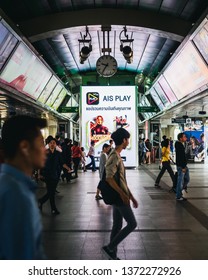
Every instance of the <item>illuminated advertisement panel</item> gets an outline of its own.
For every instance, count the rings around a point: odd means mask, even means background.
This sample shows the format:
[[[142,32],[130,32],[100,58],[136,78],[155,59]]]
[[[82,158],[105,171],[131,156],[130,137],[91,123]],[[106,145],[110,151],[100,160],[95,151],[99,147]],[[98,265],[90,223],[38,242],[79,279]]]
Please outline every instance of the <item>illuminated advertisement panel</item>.
[[[38,98],[38,101],[42,103],[45,103],[51,93],[55,87],[58,82],[58,81],[53,75],[47,84]]]
[[[53,107],[52,106],[59,94],[63,87],[60,83],[58,83],[51,94],[47,100],[45,104],[49,106],[49,107]]]
[[[4,64],[9,56],[16,45],[18,41],[13,34],[9,32],[7,28],[4,26],[2,22],[0,22],[0,70]]]
[[[197,51],[191,42],[188,42],[187,44],[181,52],[164,72],[164,76],[172,89],[179,100],[191,93],[195,91],[200,89],[200,88],[208,83],[208,72],[206,64]]]
[[[56,99],[52,106],[53,109],[57,110],[60,105],[67,94],[67,90],[64,88],[63,88]]]
[[[14,52],[0,76],[0,81],[16,89],[21,92],[30,96],[36,100],[49,80],[52,74],[42,62],[22,43],[20,44]]]
[[[160,98],[165,108],[166,107],[171,104],[170,103],[169,99],[168,99],[160,85],[157,83],[155,83],[153,87],[156,91],[158,94],[158,95]]]
[[[136,166],[137,162],[136,157],[137,153],[136,151],[137,147],[136,142],[136,89],[132,86],[93,86],[95,87],[85,86],[82,89],[82,111],[81,115],[82,117],[81,121],[82,131],[82,145],[88,152],[91,140],[95,140],[95,148],[96,156],[99,157],[104,143],[108,143],[111,137],[111,133],[115,131],[118,128],[122,127],[129,131],[131,135],[130,139],[130,143],[127,149],[123,150],[121,156],[123,157],[125,166]]]
[[[168,98],[171,103],[175,103],[177,100],[176,96],[175,95],[172,90],[163,76],[158,80],[158,82]]]
[[[155,89],[153,87],[150,89],[150,93],[153,99],[160,110],[163,110],[164,108],[164,106]]]
[[[138,104],[142,107],[144,106],[147,107],[151,107],[151,105],[148,99],[144,96],[143,97],[141,100],[140,104]],[[151,118],[154,114],[155,116],[155,113],[153,112],[143,112],[141,113],[144,118],[147,119]]]
[[[194,38],[193,40],[197,48],[205,60],[208,65],[208,22],[207,22]]]

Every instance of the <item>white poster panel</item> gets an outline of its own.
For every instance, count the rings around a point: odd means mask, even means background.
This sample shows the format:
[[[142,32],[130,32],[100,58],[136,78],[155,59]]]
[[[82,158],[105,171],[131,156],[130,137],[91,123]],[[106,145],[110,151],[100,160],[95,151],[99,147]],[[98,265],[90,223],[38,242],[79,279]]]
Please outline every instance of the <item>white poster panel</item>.
[[[7,84],[12,87],[25,94],[30,96],[35,99],[37,99],[52,75],[52,74],[46,66],[33,54],[31,50],[22,43],[21,42],[9,60],[6,66],[0,76],[0,81],[5,84]]]
[[[108,143],[111,138],[111,134],[120,127],[122,127],[129,131],[131,135],[130,139],[130,143],[126,150],[122,151],[121,155],[124,161],[124,165],[127,167],[133,167],[137,165],[136,124],[136,90],[134,86],[84,86],[82,89],[82,111],[81,115],[82,137],[81,142],[87,153],[89,149],[91,141],[95,140],[95,156],[99,157],[104,143]]]

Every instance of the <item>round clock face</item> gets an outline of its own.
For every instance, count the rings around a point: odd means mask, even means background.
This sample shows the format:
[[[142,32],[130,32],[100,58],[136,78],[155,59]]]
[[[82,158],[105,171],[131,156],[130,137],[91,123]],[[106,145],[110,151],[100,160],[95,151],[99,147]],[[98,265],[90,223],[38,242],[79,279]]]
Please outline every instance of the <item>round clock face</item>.
[[[96,67],[97,71],[101,76],[106,77],[110,77],[114,75],[117,71],[117,62],[115,58],[109,55],[103,55],[97,60]]]

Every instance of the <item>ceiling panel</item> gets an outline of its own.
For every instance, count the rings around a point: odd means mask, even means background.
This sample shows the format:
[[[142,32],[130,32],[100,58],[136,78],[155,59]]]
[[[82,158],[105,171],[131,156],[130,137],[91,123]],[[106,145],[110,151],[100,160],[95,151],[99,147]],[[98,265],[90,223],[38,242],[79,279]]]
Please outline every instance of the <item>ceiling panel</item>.
[[[117,59],[118,65],[118,74],[124,70],[128,71],[135,76],[141,73],[153,79],[157,76],[179,46],[183,38],[182,33],[172,33],[162,30],[153,29],[151,15],[157,16],[158,22],[161,22],[164,15],[168,15],[169,19],[182,19],[189,24],[198,20],[204,11],[208,6],[208,0],[122,0],[32,0],[28,1],[22,0],[0,0],[0,7],[11,19],[16,24],[20,24],[26,20],[37,19],[43,18],[48,15],[62,15],[63,12],[70,12],[82,10],[86,10],[86,22],[88,21],[87,14],[88,9],[94,10],[104,8],[113,8],[116,20],[117,18],[116,9],[121,9],[124,16],[122,25],[111,24],[110,40],[111,54]],[[101,30],[101,26],[94,22],[88,26],[92,41],[92,51],[89,57],[84,64],[80,64],[79,51],[83,45],[79,43],[79,39],[83,38],[86,26],[76,26],[63,29],[59,29],[59,22],[55,23],[54,28],[48,37],[42,37],[39,41],[33,42],[33,45],[58,76],[62,79],[69,78],[69,85],[77,88],[81,83],[81,76],[91,72],[97,75],[95,71],[97,59],[102,55],[101,49],[103,46],[103,33]],[[132,64],[128,64],[121,53],[119,36],[125,25],[129,10],[134,10],[145,13],[149,10],[149,17],[146,18],[147,26],[133,26],[127,23],[127,35],[134,40],[131,46],[134,52]],[[46,24],[50,26],[50,22],[46,22]],[[104,19],[108,16],[103,14]],[[169,21],[163,24],[169,24]],[[93,21],[93,17],[89,19]],[[70,17],[68,19],[70,24]]]

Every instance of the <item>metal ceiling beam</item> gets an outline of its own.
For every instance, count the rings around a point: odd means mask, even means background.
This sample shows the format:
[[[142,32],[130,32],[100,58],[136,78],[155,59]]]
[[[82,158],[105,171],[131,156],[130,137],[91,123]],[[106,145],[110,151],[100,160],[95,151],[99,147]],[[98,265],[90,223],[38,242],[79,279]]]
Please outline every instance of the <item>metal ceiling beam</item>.
[[[163,14],[145,11],[129,9],[109,9],[105,8],[103,9],[91,9],[52,14],[39,17],[24,21],[19,23],[20,30],[33,42],[61,34],[66,33],[68,28],[77,26],[96,25],[118,25],[137,26],[145,29],[147,28],[157,30],[158,36],[162,36],[164,32],[166,37],[169,36],[173,40],[182,41],[183,37],[187,35],[192,26],[192,23],[181,19],[168,16]]]

